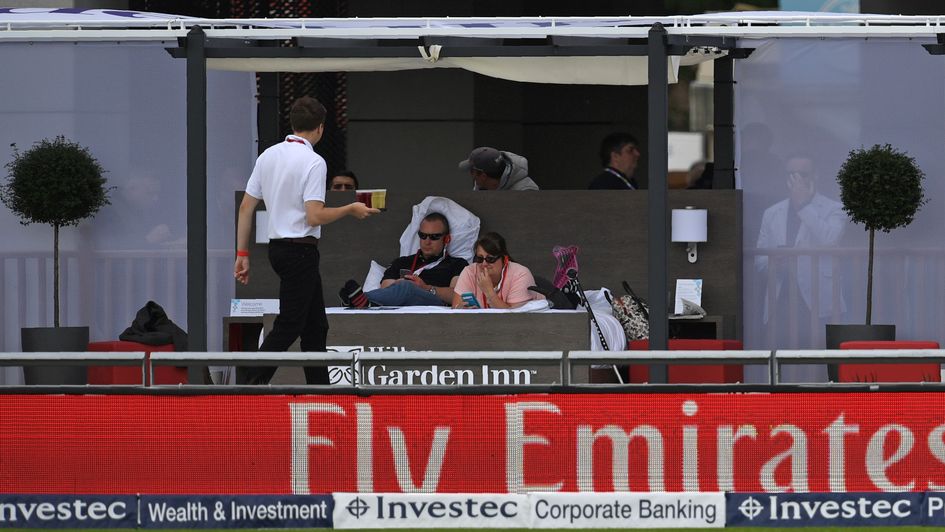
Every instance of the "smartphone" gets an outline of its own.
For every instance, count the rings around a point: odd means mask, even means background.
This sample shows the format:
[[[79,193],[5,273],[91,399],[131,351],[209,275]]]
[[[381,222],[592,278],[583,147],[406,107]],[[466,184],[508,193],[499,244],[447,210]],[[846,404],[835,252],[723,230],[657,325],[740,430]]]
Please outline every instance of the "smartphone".
[[[400,278],[404,278],[409,275],[413,274],[412,270],[404,268],[399,269],[399,274]]]
[[[461,297],[466,304],[470,307],[477,308],[481,308],[479,303],[475,297],[473,293],[468,292],[461,295]]]

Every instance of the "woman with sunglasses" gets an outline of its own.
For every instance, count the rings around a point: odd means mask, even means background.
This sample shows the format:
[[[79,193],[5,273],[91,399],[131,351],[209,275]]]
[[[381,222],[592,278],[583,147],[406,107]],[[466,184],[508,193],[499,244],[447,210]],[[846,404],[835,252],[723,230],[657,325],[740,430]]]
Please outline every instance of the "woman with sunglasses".
[[[517,308],[532,300],[545,298],[540,294],[529,291],[528,287],[535,285],[534,277],[528,268],[511,260],[503,237],[497,233],[491,232],[480,237],[475,244],[473,262],[462,271],[454,289],[453,308]],[[463,298],[464,294],[472,294],[476,301],[471,301],[469,297]]]

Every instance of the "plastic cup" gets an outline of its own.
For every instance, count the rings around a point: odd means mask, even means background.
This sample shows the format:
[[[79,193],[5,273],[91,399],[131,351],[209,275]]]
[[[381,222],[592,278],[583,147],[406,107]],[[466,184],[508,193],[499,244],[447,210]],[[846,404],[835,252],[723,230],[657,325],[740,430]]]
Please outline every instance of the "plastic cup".
[[[379,189],[371,191],[371,203],[368,205],[381,210],[386,210],[386,189]]]
[[[372,191],[356,191],[356,201],[363,203],[368,207],[372,207]]]

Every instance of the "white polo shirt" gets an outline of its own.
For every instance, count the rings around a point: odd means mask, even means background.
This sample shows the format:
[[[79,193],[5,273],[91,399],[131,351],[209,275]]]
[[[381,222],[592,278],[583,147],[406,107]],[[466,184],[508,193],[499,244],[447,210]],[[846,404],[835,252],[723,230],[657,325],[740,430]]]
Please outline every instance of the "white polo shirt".
[[[313,227],[306,224],[304,202],[325,200],[327,166],[323,158],[313,151],[312,145],[304,138],[294,135],[288,135],[284,141],[265,150],[257,159],[255,166],[246,186],[246,193],[253,197],[264,201],[268,212],[268,223],[267,232],[269,239],[302,237],[309,236],[320,237],[320,226]]]

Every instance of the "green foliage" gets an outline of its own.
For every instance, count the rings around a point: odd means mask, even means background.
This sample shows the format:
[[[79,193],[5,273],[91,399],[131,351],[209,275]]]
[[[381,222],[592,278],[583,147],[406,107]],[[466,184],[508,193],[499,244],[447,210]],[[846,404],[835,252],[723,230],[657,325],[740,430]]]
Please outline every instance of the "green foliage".
[[[21,153],[14,148],[13,160],[5,166],[9,170],[8,181],[0,187],[0,200],[20,218],[22,224],[41,223],[56,226],[73,226],[96,213],[105,205],[109,204],[108,193],[102,167],[87,149],[60,136],[51,139],[44,139],[34,144],[33,148]]]
[[[880,230],[887,233],[893,229],[909,225],[919,209],[926,201],[923,191],[924,174],[912,157],[887,144],[851,150],[836,178],[841,188],[841,200],[845,210],[854,222],[864,224],[867,230]]]

